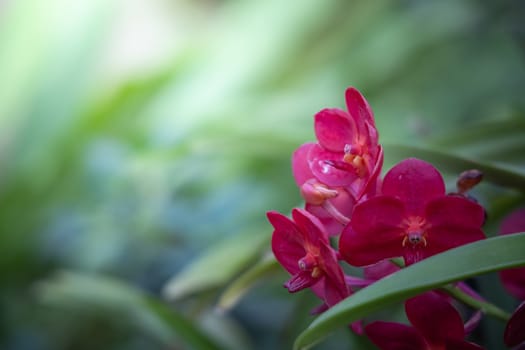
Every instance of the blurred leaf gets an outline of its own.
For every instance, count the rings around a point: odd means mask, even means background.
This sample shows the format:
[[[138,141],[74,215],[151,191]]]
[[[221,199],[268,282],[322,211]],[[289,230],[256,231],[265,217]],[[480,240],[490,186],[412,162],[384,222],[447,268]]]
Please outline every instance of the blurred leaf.
[[[409,157],[416,157],[431,162],[440,170],[458,174],[465,170],[472,169],[476,169],[481,170],[484,174],[484,180],[488,181],[501,186],[517,189],[523,191],[525,188],[525,169],[522,171],[511,169],[498,164],[484,162],[467,158],[449,153],[428,149],[399,145],[386,145],[385,147],[388,159],[396,162]]]
[[[239,235],[226,239],[217,246],[211,248],[199,257],[189,263],[183,270],[168,281],[164,288],[163,293],[166,298],[170,300],[175,300],[193,293],[199,292],[222,285],[231,279],[253,261],[260,253],[264,246],[268,244],[269,237],[265,234],[247,234],[243,235]]]
[[[281,271],[281,267],[273,255],[268,254],[259,262],[232,282],[222,294],[216,306],[222,311],[226,311],[230,309],[253,287],[265,277],[273,274],[277,271]]]
[[[221,348],[192,322],[184,316],[169,308],[158,300],[119,281],[110,278],[93,275],[86,275],[70,272],[61,272],[54,277],[37,285],[37,295],[42,302],[49,304],[88,312],[101,311],[105,313],[109,312],[118,316],[119,321],[132,321],[136,326],[167,346],[172,346],[181,341],[192,349],[212,350]]]
[[[347,325],[389,305],[401,301],[425,291],[433,289],[448,283],[463,280],[470,277],[502,269],[511,268],[525,265],[525,233],[521,233],[482,240],[444,252],[426,259],[378,281],[354,294],[319,316],[296,340],[294,349],[306,349],[319,341],[336,328]]]

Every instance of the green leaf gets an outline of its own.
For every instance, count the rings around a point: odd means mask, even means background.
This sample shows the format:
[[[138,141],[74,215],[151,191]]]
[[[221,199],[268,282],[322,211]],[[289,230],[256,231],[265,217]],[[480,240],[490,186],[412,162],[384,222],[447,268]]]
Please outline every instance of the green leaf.
[[[232,308],[255,284],[259,282],[265,277],[273,274],[282,269],[276,259],[271,255],[267,255],[259,262],[232,282],[222,294],[217,304],[218,309],[222,311],[226,311]]]
[[[412,157],[420,158],[433,163],[440,170],[458,174],[462,171],[475,168],[481,170],[484,174],[484,180],[491,182],[500,186],[514,188],[523,191],[525,188],[525,173],[496,164],[483,162],[448,153],[438,151],[434,150],[402,145],[388,145],[384,148],[388,150],[386,155],[389,161],[399,161],[405,158]]]
[[[177,347],[173,344],[182,342],[193,349],[210,350],[222,349],[221,347],[190,320],[156,299],[147,295],[141,291],[112,278],[93,275],[87,275],[70,272],[61,272],[53,278],[38,284],[36,290],[38,298],[46,304],[70,308],[76,311],[93,312],[104,312],[105,317],[115,316],[116,322],[128,321],[133,323],[148,334],[168,347]]]
[[[487,239],[459,247],[431,257],[408,267],[361,290],[341,302],[321,315],[295,340],[294,349],[306,349],[318,342],[336,328],[341,327],[366,316],[371,313],[396,302],[400,302],[419,293],[439,287],[451,282],[459,281],[474,276],[502,269],[516,267],[525,265],[525,233],[520,233]]]
[[[264,245],[267,245],[268,240],[268,236],[264,234],[247,234],[245,235],[235,236],[223,241],[217,246],[212,247],[200,257],[193,261],[177,275],[168,281],[163,290],[163,295],[170,300],[175,300],[190,294],[221,286],[238,274],[259,255]]]

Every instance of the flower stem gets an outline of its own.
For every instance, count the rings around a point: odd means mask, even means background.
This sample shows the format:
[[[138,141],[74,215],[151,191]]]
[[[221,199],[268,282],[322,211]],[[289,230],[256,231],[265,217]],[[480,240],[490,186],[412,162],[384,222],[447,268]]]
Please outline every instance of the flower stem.
[[[451,285],[447,285],[439,288],[444,291],[451,296],[469,306],[475,309],[481,310],[485,314],[492,316],[506,322],[509,320],[510,316],[507,312],[495,305],[487,301],[477,299],[456,287]]]

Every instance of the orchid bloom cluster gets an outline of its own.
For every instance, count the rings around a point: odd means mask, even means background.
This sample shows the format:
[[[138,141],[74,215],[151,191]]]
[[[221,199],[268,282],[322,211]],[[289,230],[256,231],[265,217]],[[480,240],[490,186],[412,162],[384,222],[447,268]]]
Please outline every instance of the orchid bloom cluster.
[[[393,166],[382,178],[383,152],[371,107],[356,88],[347,88],[345,95],[347,110],[323,109],[314,116],[316,142],[303,144],[292,155],[293,175],[305,203],[305,207],[292,209],[291,218],[272,210],[266,214],[273,227],[272,250],[277,260],[292,276],[284,285],[291,294],[308,288],[323,302],[314,313],[323,312],[358,290],[399,269],[390,259],[398,258],[407,266],[449,249],[486,238],[481,228],[486,218],[484,208],[469,196],[468,191],[481,180],[482,174],[473,169],[460,175],[456,192],[447,194],[443,177],[432,164],[412,157]],[[428,292],[405,301],[406,315],[412,326],[384,321],[375,321],[363,326],[361,322],[352,324],[352,329],[359,334],[366,334],[380,349],[481,349],[481,347],[463,339],[476,327],[481,315],[477,312],[466,323],[447,297],[437,292]],[[523,270],[502,272],[502,280],[520,299],[525,299],[525,274]],[[510,337],[524,330],[525,307],[520,308],[516,312],[508,326]],[[363,277],[346,275],[340,262],[363,269]],[[473,297],[482,298],[465,284],[461,286]],[[514,346],[524,340],[512,339]],[[515,232],[513,226],[504,233]]]

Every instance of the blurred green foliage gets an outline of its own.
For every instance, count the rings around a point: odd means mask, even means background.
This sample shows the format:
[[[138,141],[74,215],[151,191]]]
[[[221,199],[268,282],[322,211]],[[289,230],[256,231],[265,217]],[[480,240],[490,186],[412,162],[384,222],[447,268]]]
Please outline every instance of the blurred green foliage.
[[[307,311],[317,302],[307,293],[290,296],[280,287],[286,276],[282,271],[263,280],[228,312],[218,313],[214,306],[227,284],[265,253],[271,230],[263,213],[271,208],[285,213],[301,202],[288,165],[291,153],[299,144],[313,139],[312,115],[323,107],[344,107],[343,90],[352,84],[362,91],[374,109],[388,168],[404,153],[393,145],[416,147],[446,156],[434,160],[452,181],[458,165],[449,163],[450,156],[490,165],[521,176],[525,173],[525,5],[520,1],[373,1],[307,0],[300,2],[267,1],[83,0],[7,0],[0,4],[0,349],[152,349],[209,348],[242,349],[290,348],[296,335],[312,320]],[[488,235],[495,233],[499,219],[512,208],[524,204],[524,189],[518,180],[507,187],[504,175],[483,185],[476,193],[489,212]],[[167,283],[193,270],[199,271],[179,299],[170,301]],[[513,305],[489,276],[476,282],[492,299],[508,306]],[[365,346],[362,340],[341,331],[319,347]],[[223,242],[233,241],[241,238],[237,253]],[[126,305],[128,299],[140,298],[132,312]]]

